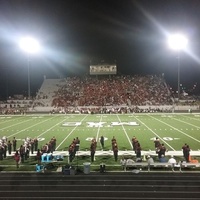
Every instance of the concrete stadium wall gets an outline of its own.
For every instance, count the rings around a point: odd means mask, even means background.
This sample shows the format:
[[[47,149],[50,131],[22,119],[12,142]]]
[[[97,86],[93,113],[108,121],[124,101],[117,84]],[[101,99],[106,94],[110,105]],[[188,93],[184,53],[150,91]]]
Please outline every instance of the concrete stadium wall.
[[[171,112],[176,111],[174,112],[179,111],[186,111],[188,112],[189,110],[196,111],[200,111],[200,110],[199,106],[189,106],[191,105],[183,106],[174,106],[168,105],[165,105],[161,106],[137,106],[141,109],[145,109],[143,110],[151,108],[152,109],[159,109],[164,111],[168,110],[167,111]],[[59,109],[60,108],[50,107],[36,107],[32,108],[29,108],[29,111],[32,112],[49,112],[53,110],[58,111]],[[95,108],[97,107],[89,106],[87,107],[77,107],[78,110],[82,108],[92,108],[90,109]],[[111,109],[113,108],[108,106],[105,108]],[[74,107],[71,107],[71,109],[74,109]],[[121,107],[126,107],[127,106],[123,106]],[[119,107],[120,109],[120,106],[118,106]]]

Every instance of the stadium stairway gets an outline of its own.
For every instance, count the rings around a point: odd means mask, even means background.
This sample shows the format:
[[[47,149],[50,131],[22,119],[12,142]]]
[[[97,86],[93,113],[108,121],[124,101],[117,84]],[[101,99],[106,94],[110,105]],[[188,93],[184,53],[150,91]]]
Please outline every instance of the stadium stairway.
[[[95,199],[108,199],[123,200],[127,199],[142,200],[146,199],[147,200],[200,200],[200,173],[160,173],[126,172],[116,173],[112,172],[106,173],[95,173],[71,175],[67,175],[51,173],[43,173],[39,174],[31,173],[0,173],[1,178],[0,187],[1,188],[0,199],[8,200],[9,199],[67,199],[88,199],[86,200]]]

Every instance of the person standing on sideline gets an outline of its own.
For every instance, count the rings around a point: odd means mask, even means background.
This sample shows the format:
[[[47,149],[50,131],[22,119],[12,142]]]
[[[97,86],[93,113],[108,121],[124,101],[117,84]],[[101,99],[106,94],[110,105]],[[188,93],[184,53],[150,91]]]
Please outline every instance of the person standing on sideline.
[[[152,157],[149,155],[147,156],[148,170],[149,172],[151,167],[153,164],[154,166],[154,161]]]
[[[20,156],[19,152],[17,150],[14,156],[14,158],[16,162],[16,167],[19,168]]]
[[[142,149],[140,143],[137,144],[136,154],[136,158],[141,158],[141,151]]]
[[[6,141],[4,141],[2,145],[3,145],[4,150],[3,153],[3,157],[6,158],[7,149],[8,147]]]
[[[113,147],[113,150],[115,162],[117,162],[118,158],[118,147],[116,142]]]
[[[39,166],[41,163],[42,151],[41,153],[40,149],[37,150],[36,159],[38,163]]]
[[[154,144],[156,152],[157,153],[158,153],[160,145],[161,145],[160,141],[158,137],[156,137],[155,141],[154,139]]]
[[[115,144],[116,143],[117,143],[116,139],[113,135],[112,141],[111,139],[112,149],[112,151]]]
[[[186,143],[182,146],[183,156],[186,160],[186,155],[187,143]]]
[[[96,146],[94,141],[93,140],[90,146],[91,158],[91,162],[94,162],[94,158],[95,154]]]
[[[100,141],[100,143],[103,151],[104,148],[104,136],[101,136]]]
[[[139,142],[135,136],[132,138],[132,145],[133,149],[135,152],[136,153],[137,153],[137,149],[138,145]]]
[[[168,161],[169,164],[171,164],[172,170],[173,171],[174,171],[174,167],[177,163],[177,162],[172,154],[171,157]]]
[[[163,155],[165,156],[165,152],[167,151],[166,146],[165,148],[164,144],[161,144],[159,148],[158,155],[159,160],[160,159],[162,154]]]
[[[11,155],[12,149],[12,144],[10,140],[9,140],[7,144],[8,148],[8,154]]]
[[[14,136],[12,141],[13,147],[13,151],[16,152],[17,142],[16,138]]]
[[[189,162],[190,154],[190,148],[188,144],[185,151],[185,156],[186,162]]]
[[[76,152],[79,151],[80,145],[80,139],[77,137],[76,136],[75,143],[75,150]]]
[[[4,160],[3,159],[3,155],[4,149],[2,145],[0,145],[0,161]]]
[[[34,139],[35,151],[39,150],[38,149],[38,139],[36,138]]]

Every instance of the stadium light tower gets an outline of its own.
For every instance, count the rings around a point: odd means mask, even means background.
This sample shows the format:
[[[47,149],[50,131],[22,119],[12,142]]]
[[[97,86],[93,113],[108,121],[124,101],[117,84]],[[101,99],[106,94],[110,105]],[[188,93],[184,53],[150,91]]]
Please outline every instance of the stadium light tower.
[[[176,33],[178,34],[170,35],[168,39],[168,44],[171,49],[176,51],[178,55],[177,54],[178,66],[178,102],[180,98],[180,51],[186,49],[187,43],[188,45],[188,41],[187,39],[184,35],[180,34]]]
[[[30,86],[30,54],[33,54],[38,52],[40,47],[40,46],[37,40],[31,37],[25,37],[21,39],[19,43],[20,48],[27,53],[28,67],[27,65],[28,69],[28,98],[29,100],[31,95]]]

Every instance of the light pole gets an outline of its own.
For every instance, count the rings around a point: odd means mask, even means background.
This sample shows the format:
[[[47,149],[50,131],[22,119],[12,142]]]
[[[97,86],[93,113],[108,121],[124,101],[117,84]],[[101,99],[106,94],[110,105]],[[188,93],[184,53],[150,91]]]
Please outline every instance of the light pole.
[[[168,39],[168,44],[170,48],[176,51],[177,51],[178,69],[178,102],[180,99],[180,51],[185,49],[188,43],[188,41],[186,37],[184,35],[180,34],[173,34],[175,35],[170,35]]]
[[[33,54],[38,52],[39,50],[39,44],[37,40],[33,38],[29,37],[25,37],[21,39],[19,45],[23,51],[25,51],[27,54],[27,62],[28,60],[27,65],[28,65],[27,67],[28,69],[27,68],[28,74],[28,99],[30,99],[31,94],[30,77],[30,54]]]

